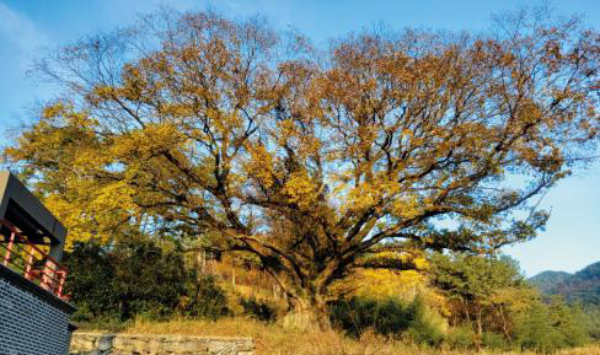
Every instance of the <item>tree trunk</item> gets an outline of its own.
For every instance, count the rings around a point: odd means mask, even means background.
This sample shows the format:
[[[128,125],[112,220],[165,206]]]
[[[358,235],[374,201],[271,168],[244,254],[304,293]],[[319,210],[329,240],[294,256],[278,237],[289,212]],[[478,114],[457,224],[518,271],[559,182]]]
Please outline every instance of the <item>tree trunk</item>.
[[[468,306],[463,298],[464,297],[460,297],[460,300],[464,310],[467,321],[470,325],[471,321],[471,317],[470,312]]]
[[[510,332],[507,318],[503,308],[501,305],[500,309],[500,313],[502,318],[503,324],[503,330],[504,334],[510,343],[511,341],[512,343],[512,338]]]
[[[481,308],[478,306],[476,315],[477,331],[477,336],[478,340],[476,344],[477,350],[478,351],[482,351],[483,335],[482,312]]]
[[[306,331],[318,329],[323,331],[331,329],[331,324],[326,304],[319,296],[314,298],[306,299],[293,299],[291,302],[291,310],[286,314],[282,320],[282,324],[284,328]]]

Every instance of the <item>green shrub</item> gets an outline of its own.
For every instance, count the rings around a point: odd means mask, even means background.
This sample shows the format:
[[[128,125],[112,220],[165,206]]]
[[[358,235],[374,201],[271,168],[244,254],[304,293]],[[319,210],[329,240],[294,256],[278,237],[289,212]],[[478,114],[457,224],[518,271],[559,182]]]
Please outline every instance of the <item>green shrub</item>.
[[[510,343],[504,335],[498,333],[490,332],[484,332],[482,342],[484,347],[495,350],[510,350],[512,347]]]
[[[411,320],[408,331],[412,339],[415,343],[433,346],[438,346],[444,341],[445,335],[446,322],[438,313],[431,309],[427,308],[422,298],[418,296],[407,308],[406,314],[411,316]]]
[[[255,299],[256,298],[252,297],[248,298],[240,298],[240,305],[242,306],[244,313],[252,318],[265,322],[274,322],[276,319],[276,313],[275,308],[268,303],[264,301]]]
[[[600,341],[600,306],[595,306],[587,305],[583,313],[584,321],[589,335],[591,339],[597,342]]]
[[[554,299],[550,305],[539,303],[533,304],[531,308],[519,317],[518,316],[514,332],[514,336],[517,343],[522,349],[528,349],[545,353],[551,353],[564,348],[579,346],[587,342],[588,338],[582,317],[580,311],[575,308],[566,306],[561,300]]]
[[[539,305],[535,305],[518,321],[514,331],[517,344],[523,349],[528,349],[541,352],[550,353],[564,347],[565,343],[564,336],[554,328],[549,320],[550,315],[546,307]]]
[[[387,337],[393,337],[400,334],[404,331],[407,330],[414,315],[409,313],[407,308],[400,301],[393,299],[389,299],[380,304],[375,301],[373,303],[373,325],[376,333]],[[368,317],[362,317],[368,320]]]
[[[100,318],[111,319],[120,319],[120,311],[117,306],[118,299],[113,290],[115,268],[108,255],[107,250],[94,243],[76,243],[73,252],[65,254],[64,263],[69,268],[69,274],[65,287],[65,292],[71,296],[71,300],[78,308],[72,319],[77,322],[89,322]]]
[[[577,305],[568,305],[563,302],[561,298],[554,301],[549,305],[552,318],[553,325],[560,333],[564,334],[566,346],[569,347],[579,347],[589,342],[590,338],[589,329],[582,308]]]
[[[179,313],[184,316],[188,317],[215,320],[231,314],[227,306],[227,298],[225,293],[215,282],[214,278],[210,276],[202,276],[191,278],[186,282],[186,299],[188,302],[179,301],[183,306]]]
[[[368,329],[372,329],[376,334],[392,338],[398,338],[404,336],[410,337],[416,342],[421,344],[438,345],[443,341],[443,320],[428,309],[419,297],[409,303],[393,298],[382,301],[360,297],[354,297],[348,300],[340,300],[330,305],[330,315],[333,324],[342,329],[349,335],[353,337],[359,337]]]
[[[445,342],[450,348],[459,350],[463,350],[473,348],[475,345],[475,334],[470,326],[463,326],[459,327],[455,327],[451,328],[445,338]]]
[[[331,319],[333,324],[341,328],[349,335],[357,338],[371,327],[378,334],[386,336],[398,335],[407,330],[411,320],[409,315],[406,312],[406,307],[400,300],[392,299],[381,301],[359,297],[353,297],[348,300],[341,300],[336,302],[331,305]]]
[[[119,243],[110,247],[102,247],[94,243],[79,243],[74,246],[74,250],[65,256],[65,263],[71,272],[66,285],[66,290],[79,310],[73,319],[80,322],[93,322],[102,319],[113,319],[119,321],[124,321],[138,317],[149,319],[164,319],[175,314],[186,316],[214,319],[227,314],[225,294],[217,286],[211,278],[198,276],[195,270],[186,267],[182,254],[175,250],[165,251],[151,241],[129,241]]]

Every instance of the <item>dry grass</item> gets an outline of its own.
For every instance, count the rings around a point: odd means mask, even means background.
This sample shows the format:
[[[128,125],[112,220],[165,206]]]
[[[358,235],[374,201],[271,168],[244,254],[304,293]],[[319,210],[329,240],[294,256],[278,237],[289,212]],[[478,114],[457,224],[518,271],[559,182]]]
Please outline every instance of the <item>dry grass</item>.
[[[600,355],[600,345],[595,345],[597,346],[591,346],[584,348],[569,350],[565,350],[567,351],[560,352],[560,355]]]
[[[469,351],[457,351],[425,349],[397,342],[387,342],[370,334],[358,340],[346,338],[335,332],[297,332],[286,330],[275,324],[270,325],[241,318],[229,318],[215,322],[195,320],[175,320],[164,322],[135,321],[118,331],[124,333],[147,334],[172,334],[196,336],[210,336],[253,337],[257,348],[256,355],[458,355],[473,354]],[[567,350],[556,355],[600,355],[600,346],[592,346],[584,348]],[[484,351],[479,355],[515,355],[518,353],[503,353]],[[110,329],[96,329],[88,327],[82,327],[82,331],[110,331]],[[519,353],[519,355],[534,355],[534,353]]]

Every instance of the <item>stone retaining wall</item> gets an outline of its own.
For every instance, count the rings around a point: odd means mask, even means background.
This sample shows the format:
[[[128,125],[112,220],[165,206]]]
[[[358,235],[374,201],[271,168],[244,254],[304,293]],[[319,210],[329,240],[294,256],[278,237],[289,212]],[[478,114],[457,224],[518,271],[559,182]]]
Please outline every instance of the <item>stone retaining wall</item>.
[[[115,334],[87,333],[74,333],[72,337],[70,354],[75,355],[136,355],[140,354],[149,355],[254,355],[254,344],[251,338],[204,337],[161,335]]]

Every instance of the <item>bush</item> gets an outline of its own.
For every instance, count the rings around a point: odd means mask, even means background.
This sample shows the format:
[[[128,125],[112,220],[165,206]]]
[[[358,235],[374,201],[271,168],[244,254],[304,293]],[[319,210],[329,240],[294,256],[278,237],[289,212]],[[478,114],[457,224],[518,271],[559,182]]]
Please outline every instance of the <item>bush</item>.
[[[349,335],[357,338],[368,329],[372,328],[376,334],[387,336],[397,335],[407,330],[411,320],[409,315],[406,312],[406,307],[400,300],[392,299],[381,301],[359,297],[354,297],[349,300],[341,300],[336,302],[331,305],[331,319],[333,324],[341,328]]]
[[[416,342],[423,344],[436,345],[440,344],[443,339],[443,320],[425,307],[422,299],[418,297],[409,303],[393,298],[381,301],[362,297],[354,297],[348,300],[340,300],[330,305],[330,314],[333,325],[342,329],[350,336],[358,338],[368,329],[372,329],[376,334],[392,338],[398,338],[402,336],[408,336]]]
[[[517,344],[523,349],[528,349],[546,353],[551,353],[564,348],[578,346],[582,345],[588,341],[588,337],[586,331],[580,312],[575,308],[569,307],[559,300],[553,300],[550,305],[539,303],[534,304],[529,310],[518,318],[514,332]]]
[[[213,277],[209,276],[201,276],[196,278],[192,278],[187,281],[185,304],[183,300],[179,301],[182,306],[179,314],[187,317],[208,319],[213,321],[225,316],[232,314],[227,305],[227,298],[225,293],[215,282]]]
[[[549,313],[547,309],[544,305],[540,304],[534,306],[518,321],[514,331],[516,340],[519,346],[523,349],[531,349],[537,351],[549,353],[558,349],[564,346],[565,339],[557,330],[553,328],[549,320]]]
[[[445,341],[448,346],[453,349],[463,350],[473,348],[475,345],[475,334],[470,326],[463,326],[451,328],[446,336]]]
[[[445,335],[446,322],[438,313],[431,309],[427,308],[422,298],[418,296],[408,307],[407,312],[412,318],[408,331],[413,341],[418,344],[423,344],[433,346],[438,346],[444,341]]]
[[[504,335],[496,333],[490,332],[484,332],[482,342],[484,347],[495,350],[510,350],[512,347],[510,343]]]
[[[583,314],[584,314],[584,319],[590,338],[597,342],[600,341],[600,307],[589,305],[585,307]]]
[[[71,271],[65,288],[79,309],[74,318],[76,321],[91,322],[101,319],[112,319],[123,321],[138,317],[150,319],[163,319],[178,313],[183,316],[199,317],[215,319],[227,314],[225,294],[215,284],[211,278],[198,276],[195,270],[187,268],[181,254],[176,251],[164,251],[153,242],[145,241],[121,242],[111,247],[102,247],[94,243],[77,243],[73,251],[65,256],[65,264]]]
[[[240,301],[244,313],[252,318],[265,322],[274,322],[276,319],[276,313],[275,308],[268,303],[264,301],[258,300],[253,297],[248,298],[241,298]]]
[[[112,285],[114,281],[115,269],[106,250],[94,243],[77,243],[72,253],[67,253],[64,258],[64,263],[70,271],[65,287],[66,293],[70,295],[72,302],[79,308],[72,318],[76,321],[89,321],[101,318],[116,319],[120,318],[120,311],[116,305],[118,300],[112,289]]]

